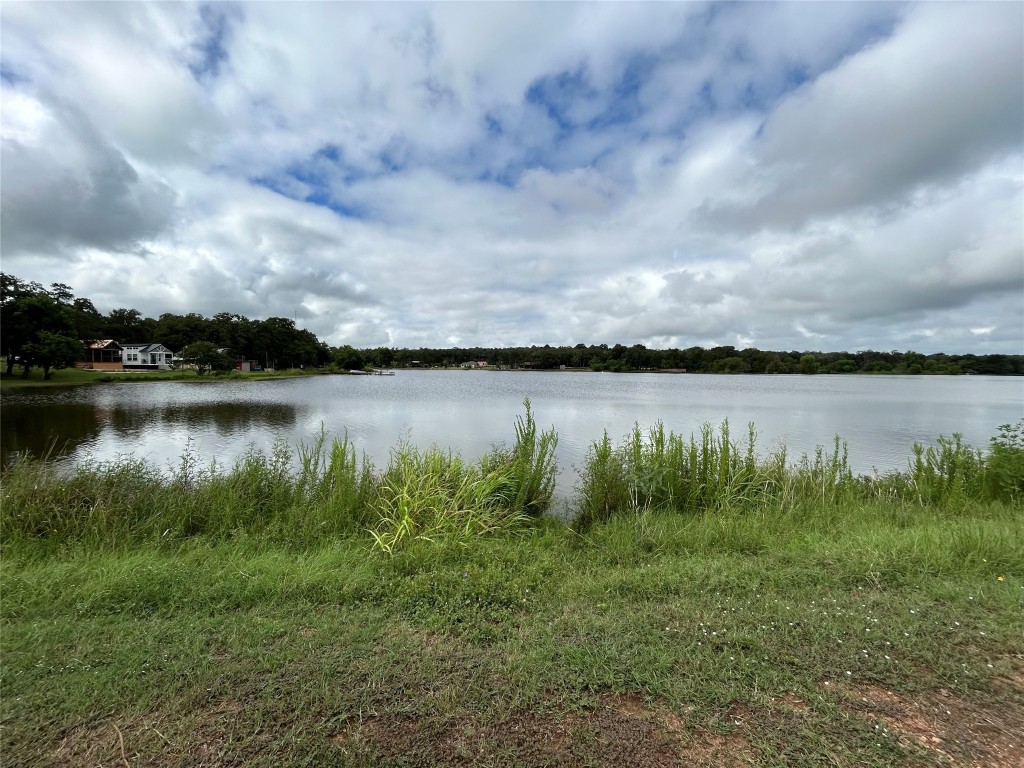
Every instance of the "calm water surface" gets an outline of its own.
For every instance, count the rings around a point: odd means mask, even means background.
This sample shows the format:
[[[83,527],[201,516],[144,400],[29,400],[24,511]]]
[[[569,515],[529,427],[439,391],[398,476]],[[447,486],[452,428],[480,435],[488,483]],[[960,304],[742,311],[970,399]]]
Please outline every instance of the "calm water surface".
[[[331,435],[349,434],[359,452],[364,452],[379,466],[386,463],[390,449],[405,437],[418,446],[441,445],[469,458],[481,455],[496,443],[511,442],[524,397],[530,397],[539,425],[556,427],[559,434],[560,491],[568,494],[589,444],[607,431],[617,441],[637,422],[645,429],[660,419],[669,429],[687,435],[728,418],[734,437],[745,442],[747,422],[755,422],[761,453],[785,443],[793,458],[830,444],[837,433],[848,443],[851,467],[860,474],[906,468],[913,442],[931,443],[938,436],[960,432],[969,443],[984,448],[999,425],[1024,418],[1024,379],[1005,377],[819,376],[734,376],[544,372],[410,371],[391,376],[327,376],[281,380],[184,383],[110,384],[6,393],[0,403],[0,459],[5,463],[20,452],[39,454],[52,449],[67,463],[132,454],[161,466],[174,465],[189,446],[204,460],[228,464],[251,447],[267,451],[277,442],[308,443],[322,427]]]

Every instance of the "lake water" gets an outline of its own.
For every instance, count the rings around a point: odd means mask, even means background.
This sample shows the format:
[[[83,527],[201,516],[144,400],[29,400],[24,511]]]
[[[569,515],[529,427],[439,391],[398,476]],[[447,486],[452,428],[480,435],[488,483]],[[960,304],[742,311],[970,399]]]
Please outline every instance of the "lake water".
[[[175,464],[189,446],[206,462],[228,463],[251,447],[267,451],[278,441],[309,443],[322,427],[332,436],[345,434],[379,466],[386,464],[390,450],[404,437],[422,448],[435,443],[473,459],[497,443],[511,443],[524,397],[530,397],[539,426],[555,426],[559,434],[560,496],[570,492],[587,447],[607,430],[616,442],[638,422],[644,429],[661,419],[667,428],[688,436],[707,422],[717,425],[728,418],[733,436],[745,445],[748,422],[755,422],[762,454],[784,442],[793,458],[831,444],[836,433],[848,443],[851,467],[860,474],[906,468],[913,442],[932,443],[937,436],[959,432],[972,445],[984,449],[999,425],[1024,419],[1024,379],[1008,377],[866,376],[720,376],[702,375],[400,370],[393,376],[327,376],[261,381],[168,382],[112,384],[11,392],[0,401],[0,458],[5,464],[21,451],[38,455],[49,450],[66,462],[110,458],[129,453],[163,467]]]

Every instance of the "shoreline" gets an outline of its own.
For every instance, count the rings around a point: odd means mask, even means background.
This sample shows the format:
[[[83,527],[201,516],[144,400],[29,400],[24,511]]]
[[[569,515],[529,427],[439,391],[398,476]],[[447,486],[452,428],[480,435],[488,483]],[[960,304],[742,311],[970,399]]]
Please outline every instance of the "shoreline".
[[[43,380],[38,373],[24,380],[20,374],[0,375],[0,392],[37,388],[87,386],[110,383],[130,382],[134,383],[157,382],[212,383],[243,380],[253,381],[326,376],[372,375],[345,371],[316,370],[310,371],[292,369],[270,372],[228,372],[217,375],[212,372],[203,375],[182,371],[157,372],[145,371],[87,371],[83,369],[63,369],[52,372],[50,380]],[[679,369],[656,369],[621,371],[597,371],[587,368],[571,368],[559,369],[491,367],[466,370],[457,366],[439,367],[409,367],[388,369],[396,375],[407,372],[446,372],[465,371],[469,373],[548,373],[583,374],[644,375],[737,377],[870,377],[947,377],[954,378],[969,377],[1022,378],[1021,374],[996,374],[904,373],[864,371],[836,373],[754,373],[690,372]]]

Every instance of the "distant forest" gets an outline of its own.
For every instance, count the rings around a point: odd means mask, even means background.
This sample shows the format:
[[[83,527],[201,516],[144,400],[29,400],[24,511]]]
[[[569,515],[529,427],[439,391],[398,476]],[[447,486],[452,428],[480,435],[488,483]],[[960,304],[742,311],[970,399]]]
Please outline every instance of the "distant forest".
[[[330,347],[309,330],[297,328],[293,319],[276,317],[256,321],[226,311],[208,318],[196,313],[181,315],[166,313],[155,319],[143,316],[137,309],[119,308],[102,315],[89,298],[75,297],[71,287],[57,282],[47,288],[0,272],[0,343],[9,368],[16,358],[57,368],[72,364],[83,340],[112,339],[121,343],[159,343],[176,352],[200,341],[230,350],[232,357],[261,361],[278,368],[303,367],[328,367],[338,370],[357,370],[365,368],[446,367],[482,362],[500,368],[548,370],[566,368],[602,371],[673,371],[695,373],[839,374],[846,373],[1024,375],[1024,355],[922,354],[910,351],[869,351],[847,352],[739,350],[731,346],[678,349],[650,349],[642,345],[592,345],[492,348],[424,348],[414,349]]]
[[[357,368],[367,365],[378,367],[429,367],[458,366],[465,362],[484,361],[490,366],[547,370],[565,368],[620,372],[639,371],[663,371],[697,373],[779,373],[826,374],[843,373],[1024,375],[1024,355],[977,355],[921,354],[910,351],[875,352],[765,351],[752,348],[738,350],[731,346],[678,349],[649,349],[643,345],[579,345],[573,346],[539,346],[509,348],[395,349],[383,348],[355,350],[347,346],[335,351],[335,356],[344,356],[346,368]]]

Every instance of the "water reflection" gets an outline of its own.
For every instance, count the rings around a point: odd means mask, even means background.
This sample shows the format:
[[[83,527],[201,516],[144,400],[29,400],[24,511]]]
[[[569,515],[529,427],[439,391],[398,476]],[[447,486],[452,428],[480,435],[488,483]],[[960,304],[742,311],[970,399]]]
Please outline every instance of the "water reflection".
[[[205,447],[208,459],[230,460],[237,450],[223,451],[225,443],[241,441],[261,447],[271,446],[282,435],[290,434],[295,427],[299,410],[294,404],[283,402],[185,402],[147,407],[136,404],[125,406],[104,402],[69,403],[33,398],[20,401],[4,400],[0,425],[0,465],[6,466],[20,455],[74,458],[90,456],[103,460],[119,454],[131,453],[161,462],[177,460],[191,441]]]
[[[297,408],[291,403],[212,402],[197,403],[179,403],[151,408],[111,408],[97,407],[97,411],[103,411],[104,421],[121,437],[132,437],[157,426],[183,427],[206,432],[212,430],[222,437],[230,437],[262,430],[276,431],[293,427],[297,418]]]
[[[660,420],[666,428],[688,437],[706,422],[716,426],[728,418],[735,439],[745,441],[747,422],[755,422],[762,453],[785,443],[793,460],[822,444],[829,448],[836,433],[849,443],[851,467],[858,473],[906,468],[913,441],[929,443],[941,434],[963,433],[968,442],[983,449],[999,424],[1018,421],[1024,413],[1024,380],[1005,377],[733,376],[557,373],[401,371],[396,377],[327,376],[293,380],[233,381],[199,385],[182,383],[114,384],[6,395],[0,403],[1,462],[20,450],[39,455],[56,443],[73,462],[89,456],[102,460],[126,453],[163,465],[176,463],[186,449],[195,450],[202,461],[229,464],[251,446],[266,451],[280,440],[293,445],[308,441],[323,427],[331,437],[348,434],[360,455],[365,452],[378,467],[386,464],[391,450],[404,435],[421,448],[433,443],[474,459],[494,444],[511,441],[524,396],[531,399],[539,427],[555,426],[559,436],[560,486],[569,493],[589,445],[606,431],[617,442],[637,423],[645,430]]]
[[[19,455],[26,455],[35,457],[68,455],[82,445],[96,439],[101,431],[102,416],[92,404],[75,404],[57,403],[46,407],[4,407],[0,427],[0,465],[5,466]]]

